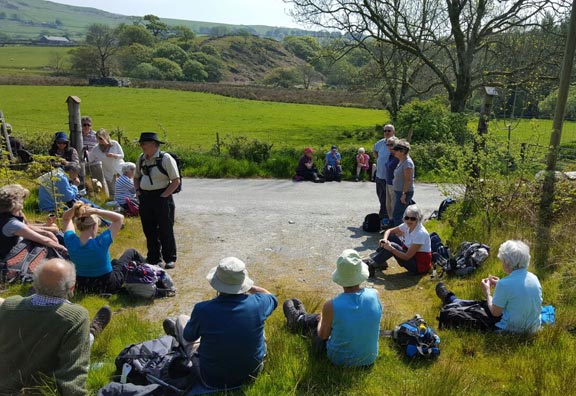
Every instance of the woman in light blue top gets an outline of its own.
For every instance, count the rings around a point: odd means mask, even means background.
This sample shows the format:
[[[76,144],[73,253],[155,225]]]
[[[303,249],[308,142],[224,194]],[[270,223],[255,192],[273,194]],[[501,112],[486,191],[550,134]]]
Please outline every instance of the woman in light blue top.
[[[393,225],[397,226],[402,224],[402,217],[407,207],[411,204],[414,193],[414,172],[415,168],[414,163],[408,154],[410,150],[410,143],[403,139],[399,139],[393,147],[393,155],[397,157],[399,162],[394,172],[393,188],[395,195],[395,202],[393,212]]]
[[[355,250],[347,249],[340,256],[337,261],[337,268],[332,275],[333,281],[343,287],[344,292],[324,304],[321,315],[307,313],[301,301],[297,299],[289,299],[285,301],[283,307],[289,329],[308,335],[312,335],[313,343],[317,353],[326,353],[331,362],[336,365],[348,367],[359,367],[372,365],[376,360],[378,353],[378,347],[379,329],[382,310],[377,290],[361,288],[360,284],[368,278],[368,268]]]

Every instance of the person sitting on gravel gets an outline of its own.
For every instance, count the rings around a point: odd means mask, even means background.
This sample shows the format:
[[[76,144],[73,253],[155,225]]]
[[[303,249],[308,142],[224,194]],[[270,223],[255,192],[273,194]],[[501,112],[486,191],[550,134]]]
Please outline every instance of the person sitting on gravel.
[[[214,389],[229,389],[240,385],[256,377],[262,370],[266,353],[266,345],[264,335],[264,322],[270,316],[277,306],[277,298],[264,288],[256,286],[249,276],[244,262],[234,257],[228,257],[221,260],[217,266],[211,269],[207,276],[209,283],[218,293],[216,298],[195,304],[190,317],[181,314],[176,321],[169,318],[164,321],[163,326],[166,333],[177,338],[187,351],[191,359],[198,382]]]
[[[33,287],[36,293],[28,297],[12,296],[4,300],[0,298],[0,394],[18,394],[24,387],[39,386],[46,383],[46,378],[54,378],[59,394],[65,396],[82,396],[87,394],[86,383],[90,357],[90,346],[110,321],[112,313],[109,307],[105,306],[98,311],[91,323],[86,309],[67,300],[72,294],[75,288],[75,270],[73,264],[63,259],[51,259],[39,264],[34,273]]]
[[[377,268],[384,270],[388,268],[387,260],[394,257],[400,266],[415,274],[423,274],[428,272],[432,267],[432,259],[430,235],[422,223],[424,217],[422,211],[415,205],[409,205],[404,212],[404,221],[401,225],[386,230],[383,237],[379,242],[379,248],[365,260],[370,269],[370,277],[373,278]]]
[[[291,331],[312,336],[313,348],[316,354],[326,353],[332,363],[339,366],[354,367],[371,366],[375,361],[378,354],[379,329],[382,312],[382,308],[377,290],[359,286],[369,277],[368,268],[356,251],[352,249],[346,249],[337,260],[337,268],[332,275],[333,281],[344,288],[342,293],[324,304],[321,314],[308,314],[302,302],[295,298],[286,300],[283,305],[284,314],[287,320],[287,326]]]
[[[90,293],[117,293],[123,286],[125,274],[125,266],[131,261],[144,264],[145,259],[136,249],[127,249],[118,260],[111,260],[109,249],[122,227],[124,216],[116,212],[93,208],[88,205],[78,202],[63,214],[62,218],[63,222],[64,240],[69,255],[76,268],[78,290]],[[98,229],[100,222],[99,216],[109,221],[111,225],[103,232],[98,235]],[[76,235],[75,224],[81,235]]]
[[[297,180],[303,180],[312,181],[316,183],[321,183],[325,181],[322,175],[320,175],[316,167],[315,167],[312,155],[315,151],[309,147],[304,149],[304,154],[299,160],[298,165],[296,171],[296,176]]]
[[[501,279],[491,275],[481,280],[481,286],[486,298],[485,301],[462,300],[457,298],[455,294],[448,289],[443,282],[439,282],[436,287],[436,293],[444,305],[456,303],[464,305],[475,303],[480,304],[486,312],[485,317],[492,321],[495,330],[517,333],[536,333],[541,327],[542,291],[538,277],[529,271],[530,255],[529,248],[524,242],[516,240],[508,240],[500,245],[497,258],[501,261],[503,270],[507,276]],[[494,288],[494,297],[491,296],[491,288]],[[473,323],[468,323],[468,327],[475,327]]]

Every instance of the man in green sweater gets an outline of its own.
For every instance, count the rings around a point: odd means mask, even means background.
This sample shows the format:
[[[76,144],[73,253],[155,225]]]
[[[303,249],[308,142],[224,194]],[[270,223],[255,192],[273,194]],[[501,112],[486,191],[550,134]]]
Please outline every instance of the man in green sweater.
[[[100,308],[91,324],[86,309],[67,300],[72,294],[75,288],[76,276],[73,263],[60,259],[51,259],[39,265],[34,274],[34,286],[36,293],[29,297],[13,296],[4,300],[0,299],[0,395],[16,394],[25,387],[32,387],[45,382],[47,378],[53,378],[61,395],[66,396],[87,395],[86,382],[92,341],[110,321],[111,311],[109,307]]]

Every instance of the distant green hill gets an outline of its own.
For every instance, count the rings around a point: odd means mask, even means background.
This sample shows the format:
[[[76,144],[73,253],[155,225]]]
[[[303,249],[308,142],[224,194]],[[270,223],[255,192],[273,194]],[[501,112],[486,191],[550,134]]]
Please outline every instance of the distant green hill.
[[[139,20],[142,16],[128,16],[106,12],[94,8],[73,6],[55,3],[44,0],[0,0],[0,40],[15,39],[36,39],[42,35],[65,36],[73,40],[79,40],[83,39],[87,26],[94,23],[101,23],[115,26],[121,23],[132,23]],[[243,30],[260,36],[281,39],[287,35],[324,35],[321,33],[299,29],[254,25],[236,25],[172,19],[161,19],[169,25],[185,25],[197,33],[205,35],[212,34],[222,35],[228,33]]]

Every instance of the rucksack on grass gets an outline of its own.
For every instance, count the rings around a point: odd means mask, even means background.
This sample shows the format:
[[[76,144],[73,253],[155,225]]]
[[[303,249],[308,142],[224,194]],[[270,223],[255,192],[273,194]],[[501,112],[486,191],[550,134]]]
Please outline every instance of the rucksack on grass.
[[[395,327],[392,333],[392,337],[395,342],[407,356],[412,358],[419,356],[430,358],[436,358],[440,353],[439,345],[440,343],[440,338],[432,328],[427,325],[420,315],[416,314],[412,319],[406,321]]]
[[[130,262],[126,267],[125,281],[124,285],[129,294],[135,297],[149,299],[160,297],[170,297],[176,295],[176,289],[173,281],[169,274],[163,269],[157,265],[145,264],[141,264],[134,262]]]
[[[460,276],[465,276],[470,274],[476,270],[489,256],[490,250],[490,246],[477,242],[462,242],[457,251],[456,255],[451,256],[450,249],[443,245],[439,236],[435,233],[431,233],[431,246],[434,272],[434,276],[441,278],[445,274]]]
[[[365,232],[379,232],[381,227],[380,218],[378,213],[372,213],[367,215],[366,215],[363,223],[362,228]]]
[[[56,249],[42,245],[38,243],[29,240],[23,239],[14,246],[9,252],[0,262],[0,277],[1,281],[10,283],[15,282],[32,282],[35,269],[40,263],[47,259],[54,258],[64,258]]]
[[[126,346],[115,359],[116,371],[121,377],[120,382],[127,382],[139,385],[158,384],[162,386],[167,394],[182,394],[194,381],[195,375],[190,361],[175,338],[171,336],[164,336],[160,338]]]
[[[172,152],[166,152],[160,151],[159,155],[156,159],[155,165],[162,174],[168,176],[168,172],[164,167],[162,163],[165,154],[167,154],[175,160],[178,169],[179,175],[180,184],[173,193],[179,193],[182,189],[182,172],[184,165],[184,163],[180,157],[176,154]],[[144,163],[144,155],[140,153],[139,162],[139,166],[141,170]],[[142,173],[142,177],[144,176]]]

